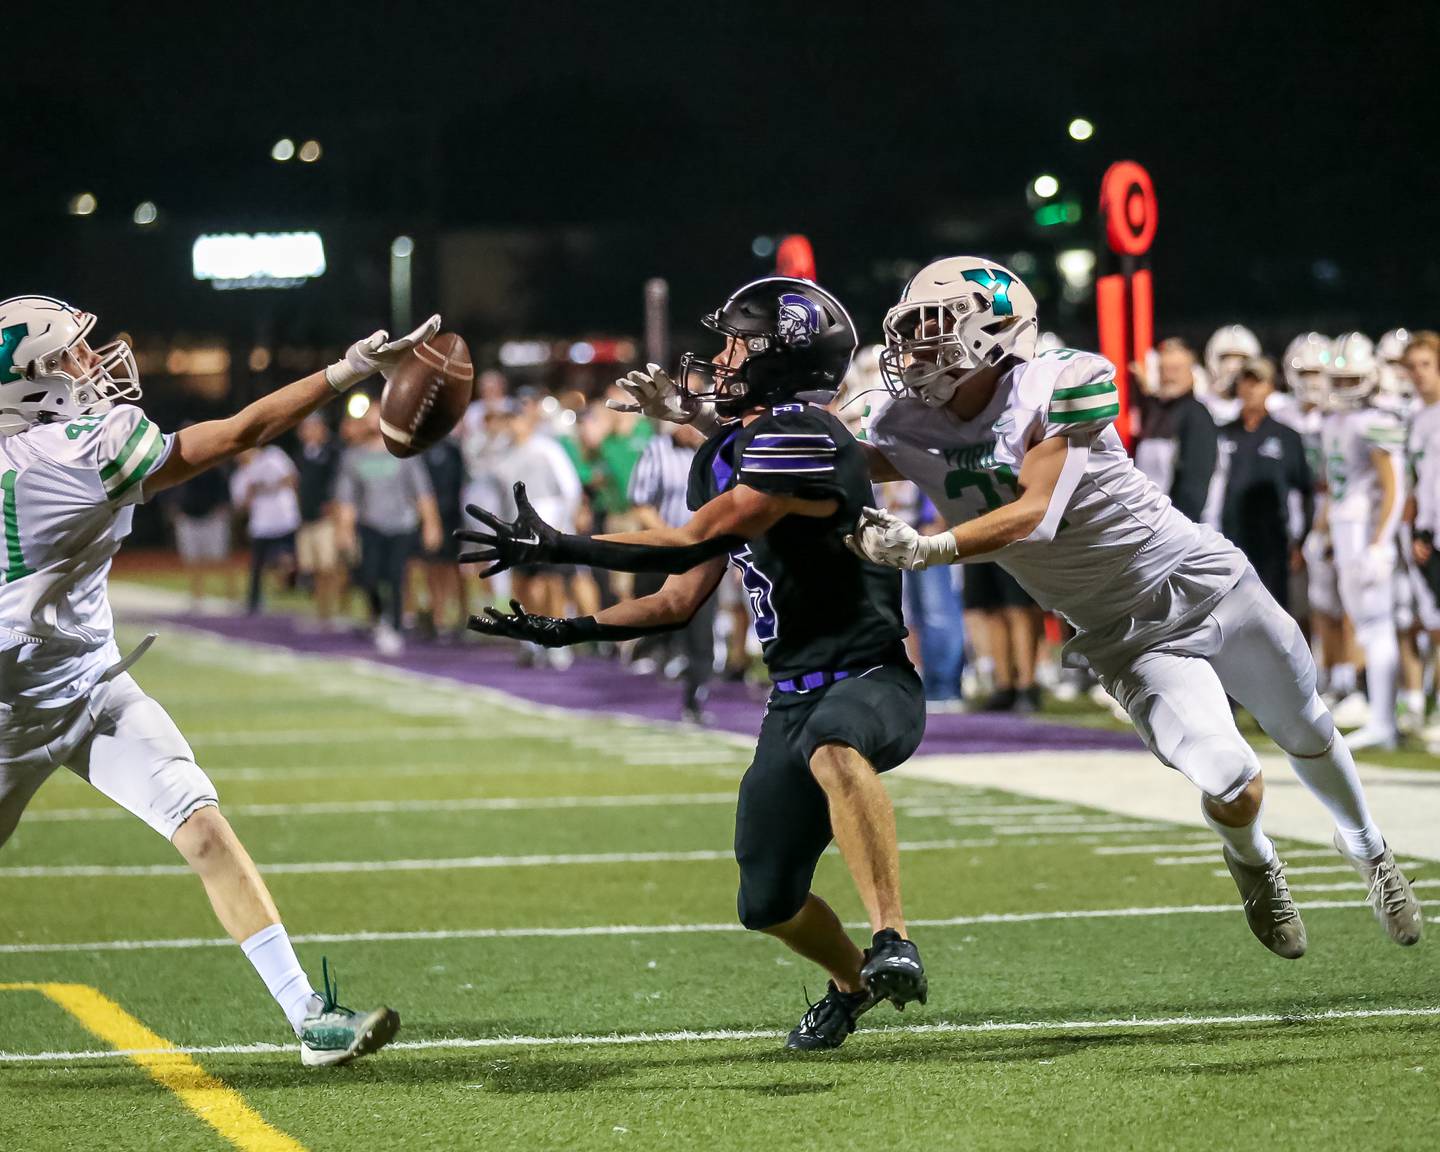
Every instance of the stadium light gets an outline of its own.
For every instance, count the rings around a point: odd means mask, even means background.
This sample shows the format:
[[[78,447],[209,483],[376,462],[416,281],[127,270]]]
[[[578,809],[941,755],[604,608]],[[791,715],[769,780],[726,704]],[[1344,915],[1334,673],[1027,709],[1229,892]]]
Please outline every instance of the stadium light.
[[[318,141],[312,139],[305,141],[301,146],[298,154],[300,162],[309,163],[317,162],[323,152]]]
[[[361,419],[366,415],[371,405],[370,397],[363,392],[356,391],[351,393],[346,405],[347,415],[354,419]]]
[[[1035,196],[1041,199],[1049,199],[1057,194],[1060,187],[1058,179],[1053,175],[1046,173],[1036,177],[1032,183],[1032,190]]]
[[[67,205],[69,214],[79,216],[87,216],[93,214],[98,206],[97,198],[89,192],[83,192],[71,198]]]
[[[774,254],[776,245],[772,236],[760,235],[752,239],[751,250],[754,256],[761,259],[766,259]]]
[[[1057,269],[1068,287],[1078,293],[1084,291],[1093,283],[1096,264],[1096,253],[1088,248],[1062,249],[1056,256]]]
[[[412,256],[414,249],[414,240],[409,236],[403,235],[395,238],[391,245],[391,255],[398,259],[406,259]]]
[[[1094,125],[1087,119],[1078,117],[1071,120],[1068,126],[1068,133],[1071,139],[1077,141],[1086,141],[1092,137],[1094,130]]]
[[[272,159],[278,162],[286,162],[294,157],[296,149],[293,141],[288,138],[282,138],[273,145],[271,152]]]
[[[132,217],[135,224],[143,227],[153,225],[158,220],[158,210],[155,203],[147,200],[140,203],[135,209]]]
[[[326,272],[325,254],[321,236],[315,232],[211,234],[198,236],[192,247],[192,267],[195,280],[210,280],[217,289],[295,287]]]

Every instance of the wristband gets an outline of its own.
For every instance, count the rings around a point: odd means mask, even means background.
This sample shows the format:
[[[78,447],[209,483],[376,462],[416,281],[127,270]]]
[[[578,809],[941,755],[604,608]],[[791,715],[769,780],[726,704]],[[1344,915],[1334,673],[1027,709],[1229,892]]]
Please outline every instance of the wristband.
[[[326,367],[324,371],[324,375],[327,382],[337,393],[343,393],[367,378],[370,372],[359,372],[349,364],[347,360],[342,359]]]
[[[936,535],[920,536],[918,540],[916,568],[921,570],[938,565],[948,565],[957,562],[958,543],[953,533],[947,531]]]

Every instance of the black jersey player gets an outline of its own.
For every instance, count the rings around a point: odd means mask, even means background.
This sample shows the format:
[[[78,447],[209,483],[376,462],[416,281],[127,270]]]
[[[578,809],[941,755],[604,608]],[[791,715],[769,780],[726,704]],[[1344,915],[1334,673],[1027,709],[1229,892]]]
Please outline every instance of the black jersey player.
[[[691,409],[711,408],[718,423],[697,454],[688,483],[692,518],[685,526],[589,538],[559,535],[535,515],[517,484],[518,517],[509,523],[472,507],[490,531],[460,534],[480,548],[461,559],[492,563],[492,570],[529,562],[581,562],[619,569],[671,572],[660,591],[576,620],[533,616],[513,601],[509,615],[491,609],[471,622],[476,631],[557,646],[597,639],[621,639],[682,626],[717,587],[728,561],[739,568],[773,685],[752,763],[740,783],[734,848],[740,868],[739,915],[745,927],[771,934],[830,973],[830,989],[789,1035],[790,1047],[821,1048],[840,1045],[865,1010],[887,998],[898,1007],[927,997],[927,981],[918,951],[905,936],[893,810],[878,775],[908,759],[923,735],[925,713],[921,685],[904,651],[899,574],[857,558],[842,540],[872,497],[866,457],[841,421],[811,402],[831,398],[853,356],[857,333],[836,298],[809,281],[772,277],[744,286],[703,322],[727,340],[713,361],[688,354],[681,362],[681,391]],[[872,946],[862,954],[828,904],[810,890],[815,865],[832,838],[837,841],[872,923]]]

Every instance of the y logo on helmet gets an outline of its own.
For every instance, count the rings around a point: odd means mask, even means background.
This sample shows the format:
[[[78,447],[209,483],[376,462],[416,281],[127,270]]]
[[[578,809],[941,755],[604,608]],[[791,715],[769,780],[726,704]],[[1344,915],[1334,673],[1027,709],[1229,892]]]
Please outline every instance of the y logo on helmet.
[[[783,344],[799,347],[807,347],[820,328],[820,313],[816,304],[807,297],[797,293],[788,293],[780,296],[777,323],[777,333]]]
[[[993,311],[997,316],[1013,316],[1013,307],[1008,296],[1009,289],[1014,282],[1014,278],[1004,271],[993,273],[985,269],[965,269],[962,274],[963,278],[993,291],[992,303]]]
[[[20,341],[28,335],[28,324],[20,323],[0,329],[0,384],[21,379],[23,374],[14,366],[14,355]]]

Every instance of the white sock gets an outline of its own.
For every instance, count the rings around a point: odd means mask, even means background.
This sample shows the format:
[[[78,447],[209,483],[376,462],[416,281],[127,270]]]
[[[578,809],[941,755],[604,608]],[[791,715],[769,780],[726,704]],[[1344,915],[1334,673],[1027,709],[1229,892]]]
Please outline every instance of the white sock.
[[[295,1032],[299,1035],[305,1018],[319,1003],[319,999],[299,962],[283,925],[275,924],[263,929],[241,943],[242,950],[255,968],[272,996],[281,1007]]]
[[[1202,802],[1202,813],[1208,825],[1217,833],[1233,855],[1243,863],[1253,866],[1266,866],[1274,860],[1276,853],[1272,842],[1264,835],[1261,825],[1260,812],[1250,824],[1243,827],[1232,827],[1219,823],[1211,814],[1207,805]]]
[[[1422,690],[1416,689],[1405,691],[1402,695],[1402,701],[1406,711],[1423,717],[1425,713],[1425,697]]]
[[[1357,637],[1365,653],[1366,663],[1367,695],[1370,706],[1369,727],[1384,732],[1394,733],[1396,724],[1395,711],[1400,656],[1398,641],[1392,621],[1386,619],[1357,629]]]
[[[1300,782],[1315,796],[1331,815],[1350,854],[1366,862],[1377,857],[1384,851],[1384,840],[1370,813],[1351,753],[1337,729],[1328,750],[1314,757],[1287,756]]]
[[[1356,673],[1353,664],[1334,664],[1330,669],[1329,682],[1331,693],[1337,698],[1342,699],[1353,693],[1356,689]]]

